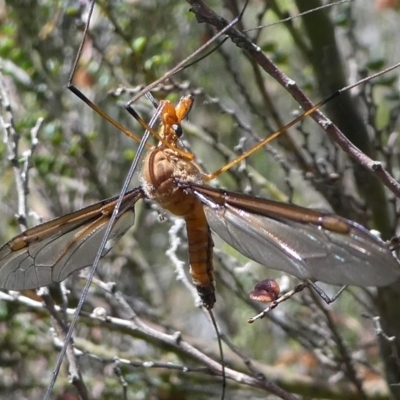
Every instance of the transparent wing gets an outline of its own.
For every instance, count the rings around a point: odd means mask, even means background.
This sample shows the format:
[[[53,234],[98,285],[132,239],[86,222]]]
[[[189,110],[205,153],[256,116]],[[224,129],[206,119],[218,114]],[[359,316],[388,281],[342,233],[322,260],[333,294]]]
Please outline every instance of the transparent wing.
[[[397,280],[400,275],[400,265],[385,243],[358,224],[332,214],[319,212],[296,206],[224,191],[202,186],[193,185],[193,189],[203,203],[209,225],[220,237],[245,256],[270,268],[286,272],[303,280],[319,281],[336,285],[375,286],[385,286]]]
[[[113,211],[119,197],[115,197],[103,201],[37,226],[20,234],[0,248],[0,288],[12,290],[34,289],[64,280],[68,276],[75,271],[91,265],[93,262]],[[126,193],[103,255],[109,251],[115,243],[134,224],[134,205],[144,195],[139,187]]]

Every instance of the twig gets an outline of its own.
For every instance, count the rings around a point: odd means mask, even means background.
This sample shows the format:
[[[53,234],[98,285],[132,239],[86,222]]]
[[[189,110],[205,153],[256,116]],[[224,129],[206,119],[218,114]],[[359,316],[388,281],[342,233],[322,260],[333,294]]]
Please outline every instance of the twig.
[[[383,184],[397,196],[400,197],[400,184],[385,170],[380,162],[372,159],[353,144],[336,125],[323,114],[320,110],[316,110],[311,116],[347,154],[370,172],[379,177]],[[234,27],[230,27],[226,33],[236,45],[246,51],[249,56],[254,59],[261,68],[269,74],[290,93],[295,100],[306,110],[311,109],[314,105],[311,101],[292,79],[286,75],[262,52],[260,48],[253,43],[244,34],[240,32]],[[197,21],[200,23],[205,22],[214,26],[219,30],[226,29],[229,22],[217,14],[201,0],[187,0],[188,3],[192,5],[192,10],[196,15]],[[400,63],[395,65],[341,90],[343,92],[365,81],[369,81],[375,77],[386,73],[400,66]]]
[[[28,229],[27,220],[27,195],[29,191],[28,185],[29,179],[30,160],[38,143],[37,135],[43,121],[40,117],[31,131],[31,148],[22,154],[23,168],[21,165],[19,151],[19,143],[21,136],[15,129],[14,118],[11,103],[8,94],[4,77],[0,67],[0,124],[4,132],[4,138],[3,140],[7,147],[8,154],[8,158],[13,168],[15,177],[15,181],[18,198],[18,212],[16,216],[20,226],[21,231]]]
[[[307,287],[307,283],[303,283],[298,285],[292,290],[283,295],[276,300],[272,302],[271,303],[271,304],[260,313],[253,317],[249,318],[248,323],[252,323],[259,319],[261,319],[265,317],[267,313],[274,309],[275,308],[281,303],[287,300],[297,293],[303,290]]]

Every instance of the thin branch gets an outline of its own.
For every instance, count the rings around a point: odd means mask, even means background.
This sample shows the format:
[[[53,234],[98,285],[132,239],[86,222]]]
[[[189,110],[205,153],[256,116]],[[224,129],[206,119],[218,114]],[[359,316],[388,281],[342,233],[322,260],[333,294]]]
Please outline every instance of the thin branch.
[[[393,192],[396,196],[400,197],[400,185],[384,168],[380,162],[372,159],[350,142],[341,130],[318,109],[311,116],[347,154],[370,172],[377,176],[387,188]],[[269,74],[290,93],[295,100],[302,106],[305,111],[311,109],[314,105],[311,101],[292,79],[285,74],[262,52],[260,48],[253,43],[243,34],[233,27],[231,27],[225,32],[236,45],[247,52],[249,56],[253,58],[262,69]],[[205,22],[214,26],[219,30],[226,28],[229,22],[217,14],[201,0],[187,0],[188,3],[192,5],[192,11],[196,14],[196,18],[199,23]],[[391,70],[400,66],[400,63],[380,72],[379,75],[385,74]],[[372,79],[369,76],[368,80]]]

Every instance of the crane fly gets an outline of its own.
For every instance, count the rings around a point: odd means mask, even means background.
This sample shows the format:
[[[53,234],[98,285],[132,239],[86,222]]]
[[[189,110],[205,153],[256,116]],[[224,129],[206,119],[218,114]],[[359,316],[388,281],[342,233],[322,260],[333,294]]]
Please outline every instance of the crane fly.
[[[177,106],[166,100],[161,101],[158,108],[162,127],[156,132],[133,111],[134,116],[143,128],[151,132],[160,143],[148,149],[141,168],[141,185],[131,190],[122,192],[121,196],[109,198],[27,230],[0,247],[0,288],[15,290],[32,289],[62,281],[78,270],[92,265],[91,278],[101,255],[105,256],[136,221],[136,205],[142,200],[151,200],[161,208],[183,219],[187,228],[189,263],[193,280],[204,306],[212,317],[216,298],[213,265],[213,232],[247,257],[266,266],[295,276],[307,284],[320,281],[335,285],[384,286],[396,281],[400,274],[400,267],[389,246],[357,223],[327,212],[323,212],[212,187],[207,183],[241,161],[294,124],[312,113],[327,101],[320,103],[251,149],[213,173],[209,174],[197,164],[195,157],[180,140],[183,134],[182,122],[191,109],[194,100],[191,95],[182,97]],[[128,136],[139,142],[138,137],[132,135],[121,125],[99,109],[71,85],[90,21],[90,10],[83,39],[72,70],[68,87],[84,102]],[[60,334],[64,344],[45,398],[49,398],[67,347],[71,342],[72,333],[91,280],[88,279],[67,335]],[[220,365],[211,364],[210,370],[223,377],[223,389],[225,385],[225,366],[218,326],[212,318],[220,349]],[[255,387],[265,378],[252,368]],[[74,360],[70,360],[72,381],[77,378]],[[133,312],[128,314],[129,322],[136,323]],[[181,346],[180,334],[171,339]],[[237,375],[234,379],[243,383],[242,375]],[[65,330],[67,318],[59,324]],[[101,50],[101,42],[92,46]],[[167,340],[160,342],[168,348]],[[150,84],[144,90],[152,89]],[[116,63],[110,62],[112,69]],[[106,323],[114,323],[107,318]],[[192,372],[185,367],[184,372]]]
[[[159,132],[160,144],[147,152],[141,172],[142,185],[129,191],[124,195],[121,206],[103,254],[107,253],[118,239],[125,234],[134,223],[136,202],[145,198],[155,201],[160,207],[185,220],[188,238],[190,271],[195,285],[205,307],[211,310],[216,302],[213,269],[213,246],[212,231],[245,256],[265,266],[291,274],[304,281],[319,281],[335,285],[384,286],[394,282],[400,275],[400,266],[386,244],[359,224],[336,215],[248,195],[217,189],[204,184],[220,172],[206,175],[194,160],[194,156],[180,145],[179,139],[183,133],[181,123],[188,113],[193,103],[193,97],[189,95],[181,98],[176,107],[170,102],[165,100],[161,102],[161,128]],[[92,264],[110,218],[117,203],[117,197],[113,197],[37,226],[20,234],[0,248],[0,288],[12,290],[34,289],[62,281],[74,272]],[[302,117],[313,112],[309,110]]]
[[[329,101],[331,97],[319,103],[282,128],[212,174],[207,174],[195,163],[195,156],[183,147],[179,139],[183,133],[181,122],[188,115],[194,100],[190,94],[182,97],[176,106],[166,99],[160,102],[161,127],[158,133],[145,123],[131,107],[127,109],[141,125],[159,140],[159,145],[151,148],[145,157],[141,171],[142,185],[125,193],[102,256],[106,254],[134,223],[136,202],[146,198],[152,200],[165,210],[185,220],[188,240],[190,272],[194,283],[205,307],[210,310],[216,302],[214,284],[212,231],[245,256],[270,268],[288,273],[306,282],[319,281],[334,285],[383,286],[393,283],[400,277],[400,266],[387,244],[359,224],[336,215],[256,197],[213,188],[206,183],[240,162],[280,134],[315,111]],[[14,238],[0,248],[0,288],[11,290],[33,289],[63,281],[72,273],[93,264],[99,247],[118,202],[118,197],[113,197],[29,229]],[[92,3],[82,41],[70,75],[68,88],[95,111],[128,136],[137,141],[141,140],[102,111],[72,84],[87,33],[94,2]],[[172,72],[180,70],[179,64]],[[214,38],[223,33],[222,29]]]

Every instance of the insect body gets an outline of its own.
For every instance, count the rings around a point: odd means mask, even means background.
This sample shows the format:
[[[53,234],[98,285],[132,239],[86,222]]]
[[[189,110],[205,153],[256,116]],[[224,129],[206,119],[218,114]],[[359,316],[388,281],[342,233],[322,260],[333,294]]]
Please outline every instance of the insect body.
[[[145,159],[142,173],[143,177],[143,187],[148,197],[154,200],[163,208],[178,216],[184,218],[186,223],[189,248],[189,259],[193,281],[204,304],[208,308],[212,308],[215,302],[215,295],[213,271],[213,242],[202,203],[193,191],[183,188],[181,184],[201,183],[203,174],[200,169],[193,161],[185,159],[172,150],[162,145],[149,152]],[[189,96],[182,98],[175,110],[169,102],[165,105],[163,116],[163,127],[160,136],[176,146],[178,136],[176,132],[181,129],[180,123],[190,109],[193,99]],[[168,125],[164,119],[172,119],[172,124]],[[176,129],[167,128],[174,125]]]
[[[190,271],[199,294],[206,308],[211,309],[215,302],[213,267],[213,243],[210,228],[232,246],[249,258],[269,267],[286,272],[303,280],[320,281],[335,285],[384,286],[396,281],[400,275],[400,266],[386,244],[358,224],[335,215],[316,211],[297,206],[216,189],[204,185],[206,176],[193,160],[193,155],[178,148],[178,141],[182,131],[181,122],[190,109],[193,101],[192,96],[185,96],[175,108],[170,102],[163,102],[161,132],[162,143],[148,152],[143,164],[142,175],[143,185],[126,193],[103,255],[107,253],[116,241],[127,232],[134,222],[134,206],[139,199],[146,197],[153,200],[166,210],[185,219],[188,234]],[[116,196],[30,229],[11,240],[0,249],[0,288],[16,290],[37,288],[61,281],[75,271],[91,265],[117,201]]]

